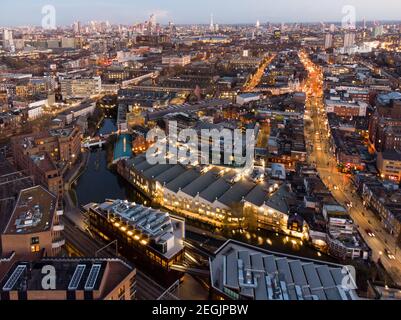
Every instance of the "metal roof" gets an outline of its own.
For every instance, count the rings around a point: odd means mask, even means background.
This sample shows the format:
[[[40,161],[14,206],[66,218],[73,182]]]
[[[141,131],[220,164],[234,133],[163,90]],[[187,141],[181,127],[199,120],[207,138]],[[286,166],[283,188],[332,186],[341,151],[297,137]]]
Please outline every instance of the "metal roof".
[[[228,240],[221,248],[217,250],[210,266],[212,277],[212,286],[224,293],[226,287],[239,295],[238,299],[242,296],[257,300],[344,300],[358,299],[355,290],[342,287],[344,275],[353,276],[348,273],[344,273],[344,268],[340,265],[293,256],[274,253],[249,245],[232,240]]]
[[[204,190],[201,192],[199,196],[204,199],[212,203],[220,197],[228,190],[230,189],[231,185],[227,183],[222,177],[214,182]]]
[[[181,189],[182,189],[201,176],[202,175],[198,172],[194,170],[188,170],[181,174],[173,180],[169,182],[166,186],[167,189],[173,191],[173,192],[177,192]]]
[[[190,196],[195,197],[199,191],[199,193],[200,193],[215,181],[218,179],[217,173],[218,174],[220,170],[216,169],[212,169],[205,174],[196,179],[191,183],[185,187],[182,191]]]

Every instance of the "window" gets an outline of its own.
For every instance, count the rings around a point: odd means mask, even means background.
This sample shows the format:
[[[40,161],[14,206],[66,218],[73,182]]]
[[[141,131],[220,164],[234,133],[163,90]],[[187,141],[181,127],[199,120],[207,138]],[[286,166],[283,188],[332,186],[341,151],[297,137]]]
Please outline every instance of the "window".
[[[121,300],[125,300],[125,287],[120,287],[118,291],[118,299]]]
[[[136,278],[135,276],[130,279],[130,296],[131,300],[134,300],[135,299],[136,289]]]
[[[31,245],[31,253],[36,253],[40,251],[40,246],[38,245]]]
[[[31,240],[31,245],[34,245],[39,244],[39,237],[32,237]]]

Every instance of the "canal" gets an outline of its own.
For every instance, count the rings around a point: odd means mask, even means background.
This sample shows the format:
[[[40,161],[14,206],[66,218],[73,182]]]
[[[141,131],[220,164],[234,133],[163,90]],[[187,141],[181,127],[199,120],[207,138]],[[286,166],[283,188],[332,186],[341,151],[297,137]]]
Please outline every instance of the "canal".
[[[140,203],[146,205],[150,205],[150,202],[143,195],[111,169],[108,168],[107,161],[107,150],[98,148],[90,151],[88,163],[85,170],[76,182],[75,187],[75,192],[79,205],[85,205],[92,202],[100,203],[108,199],[126,199],[132,202]],[[222,234],[218,230],[214,230],[209,226],[201,226],[204,230],[208,230],[222,236],[259,246],[265,249],[289,254],[298,255],[314,259],[336,262],[334,258],[319,253],[314,249],[297,239],[293,239],[273,232],[261,231],[257,234],[244,233]],[[192,232],[187,232],[187,236],[198,243],[204,244],[216,249],[222,242],[201,234]],[[98,131],[99,134],[106,134],[116,131],[116,126],[114,118],[107,115]],[[193,223],[187,220],[187,223],[191,224]]]
[[[107,152],[104,148],[91,149],[88,162],[86,169],[76,182],[75,187],[75,191],[77,199],[79,205],[85,205],[91,202],[103,202],[107,199],[127,199],[133,202],[142,203],[146,201],[142,195],[138,192],[125,180],[108,168],[107,159]],[[107,134],[116,131],[116,127],[115,120],[109,118],[105,118],[98,132],[100,134]]]

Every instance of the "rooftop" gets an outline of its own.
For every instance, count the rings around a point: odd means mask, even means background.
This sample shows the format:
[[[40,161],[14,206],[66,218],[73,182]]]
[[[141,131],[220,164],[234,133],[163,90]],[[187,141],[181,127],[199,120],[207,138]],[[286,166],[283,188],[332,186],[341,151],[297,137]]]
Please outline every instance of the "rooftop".
[[[341,265],[334,264],[293,256],[273,252],[232,240],[229,240],[215,252],[215,256],[210,265],[211,283],[215,289],[224,293],[234,299],[242,298],[257,300],[358,300],[355,289],[349,289],[342,286],[343,278],[348,275],[354,281],[353,276]]]
[[[20,193],[15,207],[4,233],[7,234],[22,234],[43,232],[50,230],[52,223],[54,214],[56,209],[57,199],[56,197],[41,186],[36,186],[31,188],[23,190]]]
[[[99,205],[93,204],[90,206],[94,211],[107,217],[107,219],[117,227],[120,227],[122,232],[127,232],[127,234],[143,244],[148,245],[152,247],[168,258],[173,256],[183,249],[184,225],[183,221],[173,218],[169,214],[151,208],[121,200],[107,201]]]
[[[14,291],[23,288],[27,291],[39,291],[44,290],[42,284],[43,275],[42,268],[45,265],[50,265],[54,267],[57,273],[56,282],[56,291],[79,290],[92,291],[103,290],[103,296],[107,295],[110,291],[116,287],[129,273],[133,271],[133,267],[118,259],[78,258],[46,258],[31,263],[21,262],[15,263],[1,283],[1,289],[4,291]]]

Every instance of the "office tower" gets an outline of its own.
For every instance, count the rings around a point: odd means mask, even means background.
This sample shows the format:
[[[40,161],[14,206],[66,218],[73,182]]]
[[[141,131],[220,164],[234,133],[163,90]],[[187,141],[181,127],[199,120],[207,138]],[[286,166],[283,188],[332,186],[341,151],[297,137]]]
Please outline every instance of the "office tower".
[[[211,14],[210,24],[209,28],[212,33],[214,31],[214,27],[213,14]]]

